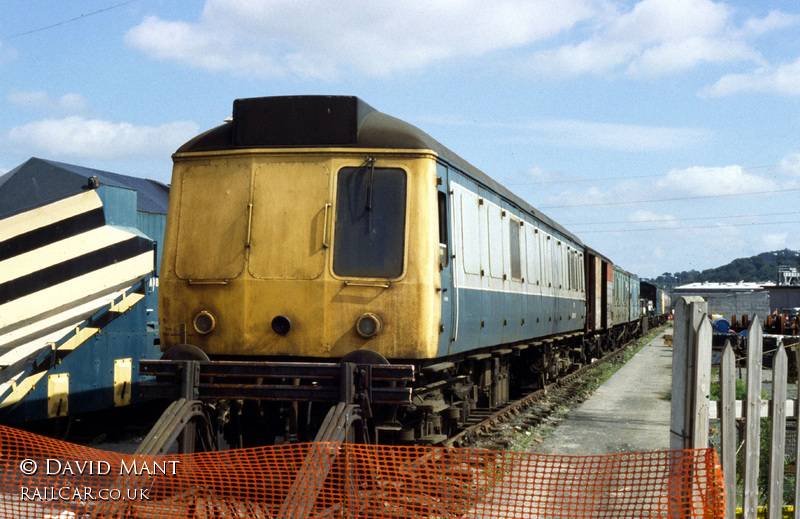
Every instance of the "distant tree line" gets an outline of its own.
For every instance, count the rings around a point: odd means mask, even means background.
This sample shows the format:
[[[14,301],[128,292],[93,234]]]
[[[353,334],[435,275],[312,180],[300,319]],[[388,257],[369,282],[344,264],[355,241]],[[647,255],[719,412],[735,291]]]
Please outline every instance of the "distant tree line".
[[[739,258],[726,265],[701,271],[693,270],[672,273],[666,272],[655,278],[646,280],[666,290],[670,290],[677,286],[699,282],[776,282],[778,265],[800,268],[800,251],[785,249],[780,251],[766,252],[747,258]]]

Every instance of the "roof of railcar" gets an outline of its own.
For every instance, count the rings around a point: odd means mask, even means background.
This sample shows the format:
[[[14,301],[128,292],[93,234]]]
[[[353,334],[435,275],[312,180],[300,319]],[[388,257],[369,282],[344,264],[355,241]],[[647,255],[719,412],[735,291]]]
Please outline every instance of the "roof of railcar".
[[[432,150],[442,160],[462,170],[476,181],[514,204],[540,221],[582,245],[581,240],[562,226],[535,208],[417,127],[376,110],[358,98],[350,96],[282,96],[234,100],[232,120],[195,137],[179,148],[176,153],[184,153],[254,148],[337,147]]]

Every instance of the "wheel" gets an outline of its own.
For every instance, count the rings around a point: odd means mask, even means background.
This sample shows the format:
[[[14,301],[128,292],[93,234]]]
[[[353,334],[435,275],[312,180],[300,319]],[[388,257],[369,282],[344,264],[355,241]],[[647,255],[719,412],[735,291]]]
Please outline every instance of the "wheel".
[[[202,361],[208,361],[210,360],[207,354],[199,348],[190,344],[180,344],[172,347],[162,354],[161,360],[184,360],[189,361],[193,360]]]

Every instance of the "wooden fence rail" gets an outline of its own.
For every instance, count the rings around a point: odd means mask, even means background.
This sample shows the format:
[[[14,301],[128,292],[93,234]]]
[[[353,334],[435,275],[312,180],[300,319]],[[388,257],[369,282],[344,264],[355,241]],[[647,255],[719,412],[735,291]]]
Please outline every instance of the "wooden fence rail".
[[[719,418],[720,446],[720,460],[725,481],[726,501],[726,518],[736,518],[736,456],[740,449],[736,421],[744,419],[742,516],[746,519],[756,519],[758,512],[759,489],[758,484],[761,449],[762,377],[763,334],[759,319],[755,318],[748,329],[746,364],[746,398],[741,404],[742,418],[738,418],[735,385],[737,364],[731,343],[725,345],[720,364],[720,400],[715,413]],[[695,448],[708,446],[709,416],[709,397],[711,380],[712,335],[706,303],[699,297],[681,297],[676,301],[673,364],[671,434],[671,449]],[[780,340],[773,359],[772,374],[772,396],[767,403],[771,431],[769,443],[769,465],[766,506],[768,518],[782,518],[786,453],[786,427],[787,407],[792,415],[798,417],[797,399],[787,401],[788,366],[786,349]],[[800,480],[800,439],[789,456],[795,459],[794,475],[796,484]],[[794,510],[800,509],[800,485],[795,484]],[[800,437],[800,419],[795,419],[795,426],[798,440]],[[795,348],[792,354],[796,356],[800,367],[800,349]]]

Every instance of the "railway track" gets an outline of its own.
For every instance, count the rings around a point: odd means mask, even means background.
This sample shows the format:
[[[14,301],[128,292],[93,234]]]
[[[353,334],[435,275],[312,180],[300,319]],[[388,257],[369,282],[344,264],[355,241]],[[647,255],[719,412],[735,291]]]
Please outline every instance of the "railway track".
[[[630,341],[597,361],[582,367],[543,388],[511,401],[499,410],[474,410],[471,415],[471,424],[459,433],[444,442],[444,446],[463,447],[477,447],[493,449],[504,449],[509,445],[512,436],[520,431],[537,427],[549,418],[556,409],[574,400],[581,391],[587,381],[594,377],[602,366],[619,361],[629,349],[651,340],[653,336],[661,331],[661,326],[642,337]]]

